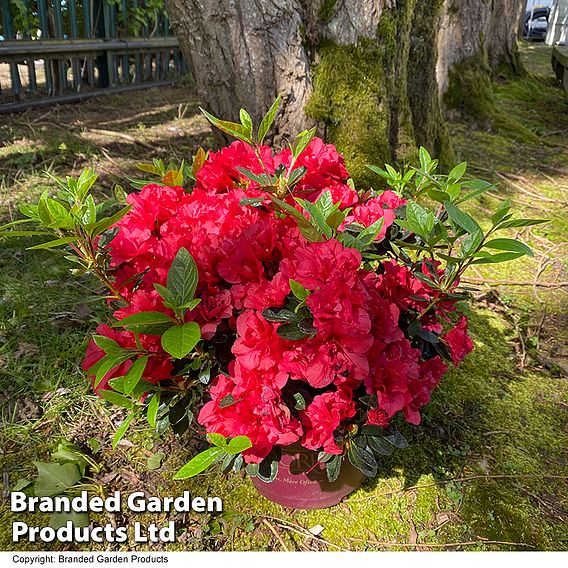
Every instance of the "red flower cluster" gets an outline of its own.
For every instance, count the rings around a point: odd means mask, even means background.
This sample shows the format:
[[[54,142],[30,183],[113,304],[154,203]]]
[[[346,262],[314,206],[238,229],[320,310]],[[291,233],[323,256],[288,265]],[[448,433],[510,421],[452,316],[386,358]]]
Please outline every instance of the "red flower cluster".
[[[115,312],[116,320],[141,311],[160,311],[171,314],[154,288],[154,283],[165,285],[169,267],[181,246],[192,254],[200,273],[196,295],[202,302],[185,317],[198,323],[206,343],[220,335],[232,337],[232,363],[212,381],[209,391],[211,400],[202,407],[198,420],[207,430],[228,436],[247,435],[254,445],[244,455],[247,462],[260,462],[273,448],[298,441],[306,447],[336,454],[343,452],[334,435],[353,421],[386,426],[399,410],[412,424],[420,423],[420,410],[447,369],[439,355],[425,354],[403,328],[408,311],[420,312],[434,293],[406,267],[393,260],[383,262],[375,273],[362,268],[361,254],[333,239],[316,243],[305,240],[291,217],[276,215],[271,208],[240,205],[243,197],[269,198],[260,185],[249,179],[237,168],[245,168],[257,175],[291,165],[290,150],[274,155],[269,147],[261,147],[262,166],[250,146],[237,141],[218,152],[211,153],[198,173],[195,189],[190,193],[181,188],[150,185],[128,198],[134,207],[118,224],[119,232],[109,245],[117,288],[130,305]],[[343,226],[355,223],[367,226],[382,218],[384,223],[377,239],[382,240],[404,201],[390,190],[362,202],[358,193],[348,184],[348,172],[335,148],[315,138],[294,164],[308,169],[293,193],[314,202],[324,191],[330,191],[334,201],[349,211]],[[305,302],[314,332],[299,340],[285,339],[277,332],[282,323],[266,320],[261,311],[287,307],[291,297],[290,279],[302,285],[309,293]],[[169,356],[161,348],[158,336],[140,335],[141,343],[152,355],[144,377],[153,382],[168,378],[173,367]],[[464,318],[444,336],[455,365],[473,348]],[[101,326],[96,330],[126,347],[135,346],[133,334]],[[103,356],[103,351],[91,342],[84,365],[86,369]],[[439,335],[443,326],[428,313],[423,319],[423,327]],[[109,371],[98,388],[107,388],[109,378],[126,373],[125,367]],[[294,406],[297,394],[304,398],[304,406]]]

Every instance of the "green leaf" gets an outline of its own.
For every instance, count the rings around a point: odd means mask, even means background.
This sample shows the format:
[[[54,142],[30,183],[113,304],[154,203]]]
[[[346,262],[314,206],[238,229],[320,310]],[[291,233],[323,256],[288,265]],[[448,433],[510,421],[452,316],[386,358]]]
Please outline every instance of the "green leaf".
[[[341,470],[342,464],[342,455],[335,455],[329,459],[325,462],[326,470],[326,474],[329,482],[334,483],[338,478]]]
[[[461,249],[462,257],[466,258],[472,255],[477,249],[483,240],[484,236],[483,231],[480,231],[473,233],[467,235],[463,240],[461,244]]]
[[[160,468],[164,459],[165,459],[166,455],[165,453],[160,451],[155,453],[147,459],[147,469],[150,471],[156,470]]]
[[[394,450],[393,446],[386,441],[382,436],[367,436],[367,441],[370,448],[375,452],[381,455],[391,455]]]
[[[367,446],[366,438],[364,436],[360,436],[351,440],[351,444],[347,453],[348,458],[352,465],[361,471],[365,476],[370,477],[376,476],[378,469],[378,465],[372,451]]]
[[[82,201],[85,197],[98,178],[98,175],[91,170],[87,169],[82,171],[77,181],[77,196],[79,201]]]
[[[133,404],[131,400],[119,393],[111,390],[102,389],[98,392],[102,398],[111,403],[118,406],[129,409],[133,407]]]
[[[221,400],[219,404],[220,409],[221,408],[225,408],[231,406],[237,402],[232,394],[226,394]]]
[[[267,308],[262,311],[261,314],[267,321],[274,322],[286,322],[295,321],[299,320],[300,316],[296,313],[290,310],[283,308]]]
[[[473,261],[471,264],[494,264],[508,261],[516,259],[525,255],[525,253],[511,252],[498,253],[500,254],[484,256]]]
[[[77,237],[64,237],[58,239],[37,245],[29,247],[25,250],[29,250],[48,249],[58,247],[58,246],[65,245],[78,240]]]
[[[222,460],[225,456],[226,452],[220,448],[214,447],[206,450],[197,455],[180,469],[173,477],[174,480],[183,480],[194,476],[202,472],[215,462]]]
[[[147,420],[149,424],[152,428],[156,428],[156,419],[160,404],[160,395],[158,390],[152,396],[147,409]]]
[[[14,221],[11,222],[4,225],[0,226],[0,232],[2,232],[6,230],[15,226],[18,226],[22,224],[26,224],[34,221],[36,219],[29,218],[27,219],[22,219]]]
[[[294,207],[272,195],[268,197],[281,209],[295,218],[300,231],[305,238],[311,242],[323,242],[325,239],[318,228],[312,226],[302,213]]]
[[[96,207],[93,196],[89,195],[85,201],[82,211],[81,221],[85,226],[96,221]]]
[[[275,479],[278,472],[279,464],[278,460],[274,459],[272,459],[270,455],[258,464],[258,470],[257,477],[262,481],[266,483],[271,483]]]
[[[5,237],[22,237],[31,236],[48,235],[52,235],[52,233],[44,231],[20,231],[12,231],[0,232],[0,236]]]
[[[476,221],[468,214],[457,208],[454,204],[449,201],[445,201],[444,206],[451,220],[470,234],[482,231],[482,230]]]
[[[303,331],[299,328],[297,323],[286,323],[279,326],[277,330],[277,334],[281,337],[285,339],[293,341],[305,339],[309,335]]]
[[[38,471],[38,477],[35,483],[35,493],[37,497],[58,495],[81,480],[81,475],[77,464],[73,463],[51,463],[33,462]]]
[[[226,445],[226,438],[222,434],[216,433],[208,433],[207,436],[209,440],[214,446],[221,447],[224,449]]]
[[[452,169],[448,175],[448,182],[453,183],[458,181],[462,178],[466,171],[467,167],[467,162],[461,162]]]
[[[357,236],[357,240],[361,245],[363,249],[375,241],[382,229],[384,222],[384,217],[381,217],[360,232]]]
[[[461,187],[470,189],[472,190],[461,197],[453,201],[455,205],[462,203],[490,190],[497,189],[495,185],[485,181],[481,180],[475,179],[463,183]]]
[[[301,393],[298,392],[293,395],[295,402],[294,408],[297,410],[305,410],[306,406],[306,401],[304,397]]]
[[[292,279],[289,279],[289,284],[292,292],[295,297],[301,301],[306,300],[310,293],[311,292],[298,282]]]
[[[38,209],[38,205],[28,204],[23,204],[19,206],[20,212],[25,216],[29,218],[29,219],[18,221],[18,223],[24,222],[28,222],[32,220],[39,220]]]
[[[138,169],[147,173],[160,176],[162,175],[162,170],[161,172],[160,168],[155,165],[147,163],[138,163],[134,165]]]
[[[244,126],[248,133],[251,138],[252,138],[252,119],[248,112],[244,109],[241,108],[240,111],[239,115],[241,123]]]
[[[499,238],[488,241],[483,246],[491,249],[500,250],[521,253],[530,256],[534,256],[532,249],[522,242],[514,239],[506,238]]]
[[[304,165],[291,171],[287,179],[287,183],[289,187],[291,187],[298,183],[306,173],[307,169]]]
[[[136,416],[136,413],[131,413],[125,418],[117,430],[114,436],[113,435],[112,446],[113,450],[115,449],[120,441],[124,436],[131,423]]]
[[[98,221],[90,226],[88,227],[91,232],[91,236],[95,237],[107,230],[113,225],[119,221],[132,209],[133,205],[129,204],[111,216],[103,218]]]
[[[69,212],[64,205],[60,203],[56,200],[48,197],[45,193],[40,199],[38,203],[38,214],[40,219],[45,226],[50,228],[69,229],[74,226],[74,222]]]
[[[253,144],[252,138],[247,128],[241,124],[235,123],[233,122],[220,120],[209,113],[201,107],[199,107],[200,110],[211,123],[219,129],[228,134],[249,144]]]
[[[432,188],[427,191],[429,197],[436,201],[440,203],[442,203],[447,200],[449,201],[450,200],[450,196],[447,192],[440,190]]]
[[[173,294],[179,307],[188,304],[194,297],[198,282],[198,270],[194,260],[190,253],[183,246],[177,253],[170,267],[167,277],[167,287]]]
[[[423,147],[419,147],[419,158],[421,166],[423,170],[428,171],[428,167],[432,159],[430,155],[427,150]]]
[[[23,479],[19,479],[12,489],[11,491],[13,492],[17,492],[21,491],[32,484],[32,480],[27,478],[21,478]]]
[[[101,359],[89,369],[90,374],[95,373],[94,387],[96,388],[100,383],[109,371],[117,367],[132,356],[132,352],[126,351],[128,352],[107,355]]]
[[[378,175],[384,178],[390,178],[390,174],[377,166],[371,165],[366,165],[367,168]]]
[[[87,527],[89,524],[89,516],[87,512],[79,512],[72,511],[68,512],[54,512],[50,514],[48,526],[56,530],[67,525],[70,520],[73,527]]]
[[[84,455],[76,445],[66,441],[62,443],[58,444],[58,449],[52,453],[52,457],[55,461],[62,462],[68,462],[75,463],[79,468],[81,475],[84,476],[86,468],[88,465],[88,461],[86,460]]]
[[[119,345],[116,341],[108,337],[100,335],[93,335],[92,337],[96,345],[102,349],[107,355],[116,354],[121,354],[126,352],[127,350]]]
[[[128,316],[114,323],[112,327],[124,327],[132,331],[138,330],[138,328],[145,327],[149,325],[163,324],[168,323],[173,323],[175,320],[162,312],[156,312],[150,311],[148,312],[139,312]]]
[[[273,122],[277,112],[281,99],[279,95],[273,103],[270,108],[264,116],[260,124],[258,131],[258,143],[261,145]]]
[[[173,292],[167,288],[157,283],[153,283],[154,287],[159,294],[166,303],[170,305],[166,307],[176,307],[176,300],[175,296]]]
[[[312,129],[302,131],[298,134],[294,143],[292,147],[292,162],[293,164],[296,160],[306,148],[316,133],[317,127],[313,127]]]
[[[125,375],[123,384],[124,394],[129,395],[133,392],[136,387],[141,379],[149,358],[148,356],[144,356],[136,359],[126,375]]]
[[[401,449],[408,447],[408,443],[401,433],[397,431],[393,431],[383,437],[389,442],[389,443],[398,448]]]
[[[509,212],[512,204],[510,199],[507,199],[501,203],[491,218],[493,226],[495,226],[500,223],[503,219]]]
[[[256,174],[250,170],[246,168],[242,167],[237,167],[237,170],[243,174],[247,178],[257,183],[262,186],[269,186],[273,184],[273,180],[268,175],[264,174]]]
[[[227,453],[232,454],[237,454],[242,452],[252,447],[252,443],[250,439],[246,436],[237,436],[231,439],[225,449]]]
[[[514,219],[505,222],[499,225],[499,229],[512,228],[532,226],[548,222],[550,220],[544,219]]]
[[[406,217],[408,222],[415,226],[419,227],[419,231],[413,231],[416,232],[421,236],[428,237],[432,232],[435,222],[435,217],[432,211],[422,207],[413,200],[406,205]]]
[[[201,338],[200,328],[198,324],[194,322],[190,322],[180,325],[174,325],[164,332],[161,339],[161,344],[164,350],[175,358],[180,359],[184,358],[195,346]]]

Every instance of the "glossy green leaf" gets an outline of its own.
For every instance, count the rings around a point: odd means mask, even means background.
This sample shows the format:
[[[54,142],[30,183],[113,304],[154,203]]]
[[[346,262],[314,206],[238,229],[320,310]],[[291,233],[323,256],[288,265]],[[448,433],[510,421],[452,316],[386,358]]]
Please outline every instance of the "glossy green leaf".
[[[484,247],[492,249],[512,252],[516,252],[524,254],[530,256],[534,256],[532,249],[522,242],[518,240],[507,238],[498,238],[489,241],[484,244]]]
[[[225,449],[229,454],[237,454],[242,452],[252,447],[252,443],[250,439],[246,436],[238,436],[231,439]]]
[[[146,367],[149,357],[147,356],[143,356],[137,359],[136,359],[124,378],[123,388],[126,395],[130,395],[134,390],[140,381]]]
[[[480,258],[476,258],[471,264],[494,264],[508,261],[516,259],[525,255],[525,253],[511,252],[504,252],[499,254],[484,256]]]
[[[175,358],[180,359],[186,356],[193,349],[200,339],[201,335],[199,325],[193,321],[182,325],[174,325],[164,332],[161,339],[161,344],[164,350]]]
[[[201,111],[212,124],[227,134],[250,144],[252,144],[252,138],[247,128],[241,124],[228,121],[221,120],[215,117],[199,106]]]
[[[482,230],[479,225],[470,215],[456,207],[454,204],[449,201],[445,201],[444,206],[450,219],[467,232],[471,234],[472,233],[481,232]]]
[[[63,237],[58,239],[37,245],[29,247],[25,250],[30,250],[49,249],[68,244],[78,240],[77,237]]]
[[[270,108],[264,116],[260,124],[258,131],[258,143],[262,145],[262,143],[274,120],[281,100],[281,96],[278,96],[273,103]]]
[[[102,389],[98,392],[102,398],[114,405],[130,409],[133,405],[132,401],[128,398],[121,394],[111,390]]]
[[[183,480],[194,476],[202,472],[214,463],[223,459],[226,453],[223,449],[215,447],[206,450],[197,455],[180,469],[173,477],[174,480]]]
[[[113,323],[113,327],[124,327],[133,331],[141,327],[144,327],[149,325],[162,324],[168,323],[172,324],[175,320],[162,312],[156,312],[151,311],[147,312],[139,312],[125,317]]]
[[[289,279],[289,284],[292,292],[294,296],[298,299],[302,301],[306,299],[310,295],[310,291],[301,284],[293,279]]]
[[[167,277],[167,288],[171,291],[174,296],[178,306],[182,306],[188,304],[194,297],[198,282],[198,270],[194,260],[190,253],[183,246],[177,253],[170,267]]]
[[[160,404],[160,395],[159,391],[152,394],[147,410],[147,420],[149,424],[152,428],[156,428],[156,421],[159,408]]]

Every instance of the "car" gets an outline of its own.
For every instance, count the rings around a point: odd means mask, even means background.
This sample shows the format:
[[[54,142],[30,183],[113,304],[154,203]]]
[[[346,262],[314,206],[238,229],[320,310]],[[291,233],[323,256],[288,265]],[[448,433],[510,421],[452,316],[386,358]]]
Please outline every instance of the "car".
[[[524,38],[530,41],[544,41],[547,33],[550,11],[550,7],[540,7],[526,12],[525,15],[523,33],[523,38]]]

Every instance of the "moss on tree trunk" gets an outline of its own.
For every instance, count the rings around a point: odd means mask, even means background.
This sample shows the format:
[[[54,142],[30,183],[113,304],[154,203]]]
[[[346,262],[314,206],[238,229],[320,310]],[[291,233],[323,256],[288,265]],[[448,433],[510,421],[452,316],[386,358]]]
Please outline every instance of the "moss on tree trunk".
[[[381,14],[374,38],[360,40],[355,44],[341,45],[329,39],[321,39],[315,49],[317,54],[312,70],[313,91],[305,108],[306,114],[324,125],[326,139],[335,144],[345,156],[348,168],[356,180],[376,184],[377,178],[364,166],[411,159],[416,155],[418,146],[423,145],[440,158],[443,164],[449,165],[454,157],[440,107],[435,73],[437,52],[435,23],[440,5],[440,0],[419,1],[407,0]],[[413,38],[416,34],[421,34],[419,46]]]

